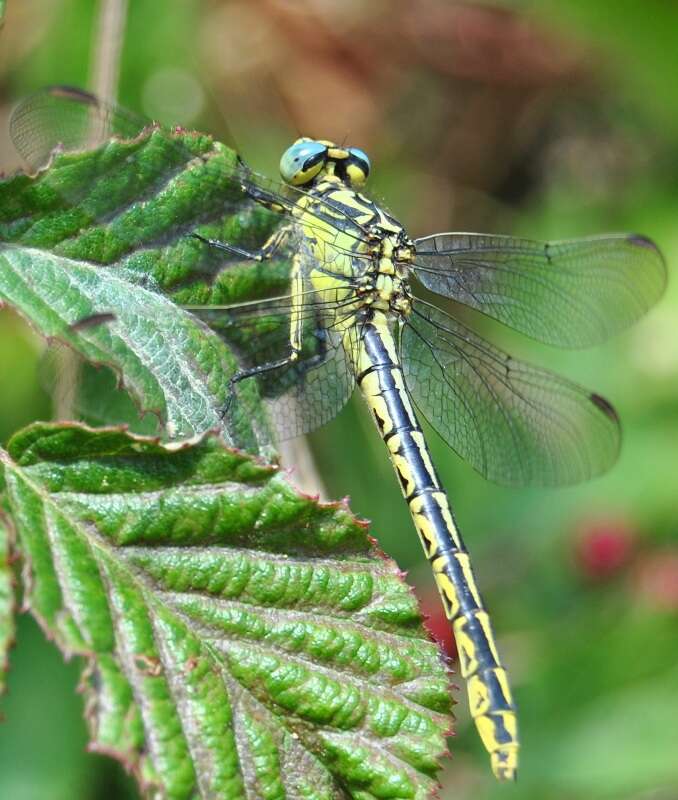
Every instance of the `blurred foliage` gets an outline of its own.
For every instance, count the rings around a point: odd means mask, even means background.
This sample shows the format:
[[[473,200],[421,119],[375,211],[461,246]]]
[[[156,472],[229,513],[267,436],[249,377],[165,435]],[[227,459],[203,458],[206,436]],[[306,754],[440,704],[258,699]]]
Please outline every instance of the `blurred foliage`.
[[[485,230],[557,238],[615,230],[637,230],[657,240],[671,265],[678,257],[678,108],[676,104],[678,5],[663,1],[515,0],[502,6],[427,0],[352,0],[339,5],[313,0],[185,1],[163,15],[152,0],[131,2],[121,68],[120,102],[168,122],[196,125],[227,141],[235,139],[246,161],[272,175],[280,153],[300,131],[364,146],[374,160],[372,189],[416,236],[445,229]],[[468,542],[517,693],[524,749],[518,785],[495,786],[462,704],[457,707],[460,724],[441,798],[563,800],[673,800],[678,794],[677,729],[675,715],[678,548],[675,471],[678,436],[678,289],[671,283],[667,295],[649,317],[623,337],[591,352],[559,352],[533,344],[481,319],[472,322],[502,346],[594,388],[616,403],[626,434],[620,462],[608,475],[585,486],[559,491],[519,491],[496,488],[484,482],[432,435],[433,452]],[[134,797],[120,770],[84,753],[85,736],[72,666],[66,667],[25,618],[19,627],[0,737],[0,797],[46,797]],[[4,132],[11,104],[25,93],[47,83],[87,84],[96,5],[88,0],[23,0],[8,5],[0,51],[0,162],[7,171],[20,164]],[[408,569],[432,612],[431,581],[381,443],[357,397],[337,420],[312,437],[313,449],[330,496],[351,495],[353,510],[372,519],[382,547]],[[39,345],[14,314],[0,314],[0,437],[49,411],[37,377]]]

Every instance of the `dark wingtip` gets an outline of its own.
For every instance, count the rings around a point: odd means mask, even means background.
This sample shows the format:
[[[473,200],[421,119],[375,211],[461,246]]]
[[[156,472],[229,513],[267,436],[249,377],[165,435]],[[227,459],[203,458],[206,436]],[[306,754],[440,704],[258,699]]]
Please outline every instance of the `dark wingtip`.
[[[47,87],[46,91],[51,95],[55,97],[61,97],[86,102],[92,105],[98,105],[99,102],[96,96],[80,88],[68,85],[54,85]]]
[[[652,252],[654,257],[650,256],[653,262],[651,269],[652,269],[657,280],[655,287],[656,291],[654,298],[649,302],[648,307],[654,303],[663,293],[666,287],[668,276],[666,260],[662,252],[653,240],[648,237],[641,234],[629,234],[626,239],[632,246],[639,247]]]
[[[645,236],[641,234],[629,234],[627,237],[627,241],[634,245],[645,248],[654,250],[659,252],[659,248],[657,246],[650,238]]]
[[[594,392],[590,394],[590,401],[611,420],[618,424],[619,422],[619,418],[617,413],[613,406],[602,396]]]

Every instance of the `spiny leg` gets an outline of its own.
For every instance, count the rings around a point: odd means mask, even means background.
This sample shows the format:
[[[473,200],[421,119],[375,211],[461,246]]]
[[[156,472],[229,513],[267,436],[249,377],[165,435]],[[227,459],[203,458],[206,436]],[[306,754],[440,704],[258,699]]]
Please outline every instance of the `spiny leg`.
[[[318,318],[316,322],[316,329],[314,335],[316,344],[314,353],[301,358],[301,343],[299,346],[291,344],[289,353],[286,357],[263,364],[256,367],[241,370],[230,379],[227,399],[222,409],[222,417],[226,416],[235,398],[235,387],[241,381],[247,378],[259,376],[295,365],[298,372],[295,382],[302,382],[305,378],[307,373],[326,361],[328,355],[327,334]]]
[[[226,416],[235,398],[235,387],[241,380],[262,375],[296,365],[300,372],[297,380],[302,381],[308,371],[320,365],[326,360],[328,352],[326,333],[321,327],[318,319],[315,333],[316,345],[316,352],[309,357],[301,358],[301,346],[291,345],[289,353],[286,357],[237,372],[229,381],[228,395],[221,412],[222,417]]]
[[[230,379],[228,395],[223,411],[223,417],[227,414],[235,395],[235,385],[246,378],[257,376],[286,367],[298,362],[303,347],[303,317],[301,313],[303,302],[303,293],[302,289],[303,279],[302,262],[298,253],[293,259],[291,275],[292,292],[293,298],[292,313],[290,317],[290,337],[289,341],[290,349],[288,355],[284,358],[246,369],[240,370]],[[282,228],[277,234],[284,237],[289,235],[289,229]],[[278,240],[273,246],[279,246]]]
[[[230,379],[227,397],[221,412],[222,417],[226,416],[235,397],[235,386],[244,379],[259,376],[289,366],[298,361],[301,351],[301,330],[303,323],[300,313],[302,301],[301,286],[302,282],[301,263],[297,255],[294,260],[291,278],[295,296],[294,309],[290,322],[290,352],[286,357],[247,369],[240,370]],[[214,239],[207,238],[194,232],[192,236],[210,247],[237,255],[252,261],[261,262],[272,258],[276,251],[287,242],[292,232],[292,225],[284,225],[274,232],[260,249],[254,251]],[[254,201],[272,211],[283,213],[289,210],[289,205],[280,201],[283,199],[252,185],[243,184],[242,190]]]
[[[192,233],[191,236],[213,248],[222,250],[252,260],[260,262],[271,258],[275,252],[289,237],[292,226],[286,225],[277,230],[259,250],[252,251],[218,240],[204,237],[196,233]],[[257,203],[270,210],[282,214],[289,210],[289,204],[282,202],[283,198],[250,184],[242,184],[243,193]],[[246,167],[241,161],[241,166]]]
[[[227,397],[220,412],[222,419],[226,417],[235,399],[235,389],[237,384],[245,379],[262,375],[294,364],[299,359],[299,350],[293,349],[287,357],[278,360],[269,362],[247,369],[240,370],[230,378],[228,388]]]
[[[260,262],[270,259],[281,246],[285,243],[289,236],[291,231],[290,226],[284,226],[273,233],[263,246],[257,250],[250,250],[215,239],[207,238],[197,233],[192,233],[191,236],[197,239],[209,247],[231,253],[253,261]]]
[[[266,243],[258,250],[252,251],[219,240],[207,238],[197,233],[191,233],[192,237],[197,239],[212,248],[228,252],[256,262],[262,262],[271,258],[277,249],[282,246],[289,236],[291,231],[291,226],[283,226],[273,233]],[[220,413],[222,418],[226,417],[235,397],[235,386],[242,380],[282,368],[296,361],[299,355],[299,349],[293,345],[290,354],[285,358],[274,361],[252,368],[238,371],[229,381],[228,395]],[[253,192],[249,192],[258,202],[273,207],[265,199],[256,197]]]
[[[282,246],[290,234],[291,230],[290,226],[284,226],[273,233],[264,245],[256,251],[251,251],[219,240],[207,238],[197,233],[191,233],[192,237],[197,239],[209,247],[231,253],[256,262],[262,262],[271,258],[278,248]],[[240,370],[230,379],[227,398],[220,412],[222,419],[227,415],[235,398],[235,387],[238,382],[247,378],[252,377],[287,366],[297,360],[299,355],[299,350],[293,346],[289,355],[285,358],[274,361],[245,370]]]

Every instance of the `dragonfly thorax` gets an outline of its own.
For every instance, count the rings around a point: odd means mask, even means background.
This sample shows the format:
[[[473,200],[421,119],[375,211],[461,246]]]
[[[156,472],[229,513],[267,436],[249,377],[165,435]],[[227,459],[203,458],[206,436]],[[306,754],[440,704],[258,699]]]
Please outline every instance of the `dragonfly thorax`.
[[[310,267],[309,274],[315,290],[337,290],[337,298],[349,303],[352,298],[355,302],[354,308],[379,310],[394,315],[409,315],[411,308],[411,296],[409,288],[409,275],[416,249],[400,223],[384,211],[381,207],[334,175],[328,175],[299,199],[295,205],[294,214],[303,231],[304,254]]]
[[[409,286],[409,268],[414,256],[414,245],[405,233],[403,228],[389,218],[379,208],[380,212],[388,223],[388,228],[378,224],[372,226],[369,232],[371,261],[366,273],[372,289],[367,298],[372,307],[398,315],[407,315],[411,312],[412,298]]]
[[[359,191],[369,175],[370,165],[367,155],[358,148],[338,146],[330,141],[300,138],[283,154],[280,165],[281,175],[287,184],[307,189],[295,203],[294,214],[303,229],[308,262],[315,264],[310,271],[312,281],[316,289],[339,289],[343,284],[346,300],[353,291],[357,306],[368,307],[397,314],[409,314],[412,305],[407,276],[414,257],[414,245],[398,222]]]

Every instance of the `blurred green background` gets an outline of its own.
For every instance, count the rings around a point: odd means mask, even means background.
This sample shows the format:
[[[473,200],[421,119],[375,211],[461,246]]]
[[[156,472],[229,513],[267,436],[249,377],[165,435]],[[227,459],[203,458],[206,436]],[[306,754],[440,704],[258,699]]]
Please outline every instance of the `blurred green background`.
[[[559,238],[620,230],[642,232],[659,242],[670,265],[678,259],[678,4],[667,0],[475,3],[434,0],[240,0],[186,0],[173,4],[137,0],[129,4],[120,68],[119,103],[166,122],[199,127],[236,144],[249,164],[275,175],[280,152],[300,133],[350,142],[369,151],[373,164],[372,192],[400,218],[414,237],[443,230],[477,230]],[[442,798],[676,800],[678,788],[678,288],[672,284],[658,307],[628,334],[592,352],[559,352],[530,342],[480,318],[472,322],[501,346],[588,385],[614,401],[625,427],[622,459],[608,475],[585,486],[557,491],[511,491],[487,484],[431,433],[434,455],[467,540],[513,683],[520,711],[523,752],[518,784],[495,785],[459,692],[458,729],[443,776]],[[30,619],[21,618],[0,734],[0,797],[10,800],[134,798],[136,789],[120,767],[100,756],[87,755],[75,663],[65,665]],[[350,496],[353,510],[371,521],[382,548],[407,569],[437,632],[443,629],[433,585],[382,445],[357,397],[339,417],[310,440],[329,497]],[[0,39],[0,168],[9,173],[20,163],[5,133],[14,101],[46,83],[92,85],[99,5],[92,0],[10,0]],[[37,379],[41,343],[9,310],[0,311],[0,440],[31,420],[50,416],[50,402]]]

